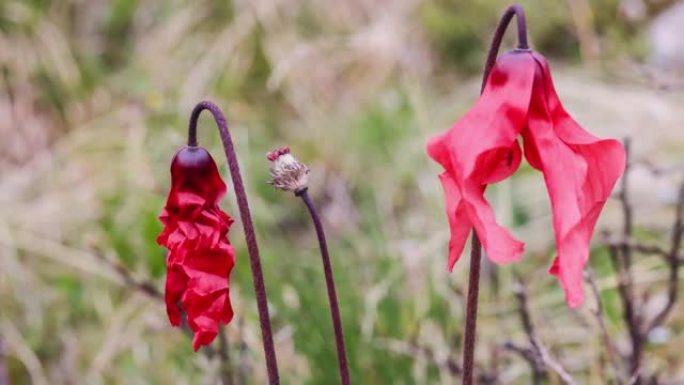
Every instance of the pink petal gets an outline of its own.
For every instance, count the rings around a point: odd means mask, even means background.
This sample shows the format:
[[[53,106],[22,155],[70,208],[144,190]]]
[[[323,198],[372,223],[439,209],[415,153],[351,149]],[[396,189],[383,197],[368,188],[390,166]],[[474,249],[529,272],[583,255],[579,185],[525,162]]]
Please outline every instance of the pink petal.
[[[463,251],[469,233],[472,228],[472,225],[465,210],[465,206],[461,204],[462,202],[461,195],[455,183],[446,171],[445,172],[439,175],[445,193],[446,207],[446,211],[451,233],[451,238],[449,244],[449,251],[448,270],[452,271],[453,267],[460,257]]]
[[[520,166],[521,152],[516,138],[524,126],[530,101],[536,65],[531,55],[514,52],[503,55],[499,58],[488,79],[486,88],[475,106],[447,132],[431,139],[428,144],[428,154],[443,166],[448,176],[449,185],[444,187],[447,194],[447,207],[452,235],[450,246],[450,265],[458,259],[453,253],[462,253],[465,228],[474,227],[489,258],[498,263],[508,263],[520,259],[524,245],[497,223],[492,208],[483,196],[486,185],[500,181],[510,176]],[[446,179],[442,178],[443,186]]]
[[[613,140],[602,140],[588,133],[573,120],[563,108],[555,91],[546,61],[539,55],[535,55],[538,65],[529,117],[528,128],[523,131],[526,155],[529,161],[543,172],[551,202],[558,255],[549,272],[558,276],[566,294],[566,299],[570,307],[577,307],[584,301],[584,291],[582,285],[583,269],[588,259],[590,242],[597,219],[616,182],[624,170],[625,154],[620,142]]]

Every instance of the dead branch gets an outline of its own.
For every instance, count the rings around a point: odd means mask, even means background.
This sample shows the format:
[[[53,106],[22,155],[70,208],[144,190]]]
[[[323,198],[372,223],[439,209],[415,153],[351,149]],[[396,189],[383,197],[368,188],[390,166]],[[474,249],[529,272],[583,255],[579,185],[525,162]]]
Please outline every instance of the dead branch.
[[[646,255],[657,255],[665,259],[669,259],[670,255],[670,252],[657,244],[650,244],[634,240],[635,239],[617,239],[607,232],[601,234],[601,240],[605,245],[621,249],[624,248],[628,248],[635,252]]]
[[[573,377],[568,373],[560,363],[553,358],[547,349],[538,337],[535,327],[531,317],[528,305],[528,296],[522,283],[519,279],[515,285],[514,290],[516,298],[518,302],[518,310],[524,330],[530,346],[529,351],[533,352],[535,356],[534,361],[530,360],[527,362],[535,362],[533,369],[536,373],[537,370],[548,369],[555,373],[565,385],[575,385],[577,384]],[[541,369],[536,362],[544,363]]]
[[[622,209],[623,217],[622,239],[612,239],[609,234],[604,234],[603,241],[607,244],[613,266],[617,276],[618,284],[617,288],[623,307],[623,319],[628,330],[631,344],[631,350],[629,357],[628,384],[641,385],[648,374],[643,373],[642,362],[643,354],[646,338],[650,332],[664,323],[674,307],[678,298],[679,282],[679,267],[682,260],[679,254],[683,239],[684,221],[684,181],[680,185],[674,221],[672,228],[669,247],[665,248],[657,245],[643,243],[633,239],[633,208],[629,200],[628,183],[630,167],[634,163],[630,158],[630,142],[625,139],[625,147],[627,154],[627,163],[621,184],[621,188],[618,197]],[[637,300],[632,273],[632,253],[661,256],[667,264],[669,272],[667,284],[667,300],[665,304],[649,322],[644,318],[642,308],[647,299],[646,294],[640,296],[641,300]],[[642,161],[653,173],[664,173],[664,170],[658,169],[646,162]],[[681,172],[680,167],[666,172]],[[596,285],[590,281],[590,285]]]
[[[620,385],[624,384],[623,378],[618,359],[616,356],[616,350],[614,341],[611,338],[606,325],[603,304],[598,287],[596,283],[594,274],[592,269],[588,267],[585,273],[585,277],[590,287],[596,303],[596,309],[591,310],[597,321],[603,342],[604,342],[607,356],[614,372],[614,377],[616,385]]]
[[[645,334],[649,333],[664,322],[675,305],[677,298],[680,260],[678,256],[682,241],[684,216],[684,182],[682,182],[679,189],[678,200],[676,206],[675,220],[672,231],[670,249],[667,260],[669,269],[668,292],[668,299],[666,304],[663,308],[653,319],[645,330]]]
[[[636,376],[636,385],[640,385],[640,378],[639,373],[644,342],[641,317],[637,311],[639,307],[634,294],[634,280],[632,274],[632,248],[628,247],[627,242],[622,242],[621,246],[610,246],[609,250],[612,263],[618,277],[618,291],[623,307],[623,318],[628,329],[631,345],[630,365],[629,372],[630,376]],[[626,164],[618,197],[622,210],[623,218],[622,239],[627,240],[632,238],[633,228],[633,209],[629,200],[628,183],[631,164],[630,140],[625,138],[624,143],[626,155]]]
[[[138,291],[156,300],[164,301],[164,295],[156,286],[153,282],[136,278],[132,274],[125,266],[118,262],[111,260],[98,250],[94,249],[94,254],[99,260],[103,262],[115,271],[123,281],[126,286],[133,289],[134,291]]]

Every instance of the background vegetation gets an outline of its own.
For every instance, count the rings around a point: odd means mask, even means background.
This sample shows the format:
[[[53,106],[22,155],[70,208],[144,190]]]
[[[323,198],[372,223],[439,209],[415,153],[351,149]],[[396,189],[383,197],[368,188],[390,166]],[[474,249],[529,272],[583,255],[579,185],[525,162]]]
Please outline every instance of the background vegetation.
[[[162,303],[136,289],[115,270],[120,264],[136,280],[164,285],[164,252],[154,241],[161,228],[157,218],[165,199],[170,158],[183,143],[191,106],[206,97],[220,104],[228,116],[246,179],[263,255],[283,384],[335,384],[336,365],[324,283],[313,230],[300,201],[270,189],[265,152],[285,143],[312,168],[310,193],[322,208],[334,262],[353,379],[356,384],[457,384],[467,266],[465,258],[450,275],[445,272],[448,231],[437,174],[440,168],[425,157],[425,138],[450,126],[472,103],[478,95],[479,73],[493,29],[507,0],[353,0],[161,1],[141,0],[0,0],[0,346],[11,384],[217,384],[221,361],[212,354],[193,354],[188,336],[168,325]],[[649,25],[677,1],[564,0],[525,0],[532,45],[551,59],[559,91],[570,112],[597,136],[634,137],[632,194],[638,238],[668,246],[681,165],[683,111],[679,76],[653,64]],[[614,377],[591,294],[582,310],[569,311],[556,280],[546,273],[554,251],[550,213],[541,175],[524,166],[520,175],[489,190],[500,220],[528,243],[525,262],[501,268],[488,267],[483,283],[477,362],[483,374],[495,374],[494,384],[529,384],[532,373],[527,362],[505,344],[526,342],[515,297],[515,274],[523,281],[540,339],[579,383],[610,384]],[[237,317],[226,329],[235,384],[265,384],[257,318],[243,236],[238,224],[229,235],[239,255],[231,287]],[[676,305],[665,324],[646,336],[644,373],[657,374],[656,384],[684,383],[684,359],[680,351],[684,314]],[[604,306],[604,319],[618,357],[629,357],[630,347],[614,270],[598,233],[592,264]],[[667,265],[655,256],[633,257],[634,281],[645,318],[657,311],[666,299]],[[213,121],[203,116],[199,140],[224,164]],[[611,201],[597,229],[619,234],[622,221],[618,202]],[[229,193],[222,207],[237,219],[234,197]],[[560,383],[554,372],[547,373],[545,383]]]

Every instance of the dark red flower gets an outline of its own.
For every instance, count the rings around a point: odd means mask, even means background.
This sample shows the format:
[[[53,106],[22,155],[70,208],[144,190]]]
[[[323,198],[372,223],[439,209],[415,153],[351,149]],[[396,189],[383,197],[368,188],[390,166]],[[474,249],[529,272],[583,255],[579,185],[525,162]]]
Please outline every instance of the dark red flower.
[[[171,167],[171,189],[160,218],[165,227],[156,241],[168,249],[166,286],[165,297],[168,317],[173,326],[181,325],[181,308],[187,315],[187,323],[194,333],[193,348],[196,352],[201,345],[209,345],[217,335],[219,323],[227,324],[234,317],[229,295],[229,276],[234,266],[235,256],[227,235],[233,221],[217,204],[226,192],[226,187],[210,154],[202,147],[185,147],[178,151],[173,159]]]
[[[450,271],[462,253],[469,231],[474,228],[489,258],[497,263],[507,263],[519,260],[525,246],[497,223],[492,209],[484,196],[486,186],[511,176],[520,165],[522,154],[517,137],[522,136],[525,156],[531,166],[543,172],[551,201],[556,242],[558,253],[549,271],[558,277],[565,290],[567,303],[572,307],[578,307],[583,301],[582,274],[589,255],[589,245],[597,218],[625,166],[625,152],[619,141],[598,138],[587,132],[569,116],[562,106],[554,88],[547,62],[541,55],[529,50],[518,49],[503,55],[498,59],[487,80],[484,91],[474,107],[449,130],[431,139],[428,145],[428,154],[446,169],[440,176],[445,191],[447,214],[451,230],[449,265]]]

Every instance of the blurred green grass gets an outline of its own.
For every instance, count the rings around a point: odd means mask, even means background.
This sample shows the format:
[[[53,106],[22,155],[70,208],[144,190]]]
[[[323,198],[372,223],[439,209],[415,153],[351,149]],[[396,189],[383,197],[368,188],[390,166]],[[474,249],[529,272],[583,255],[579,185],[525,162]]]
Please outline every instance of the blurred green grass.
[[[251,199],[263,260],[284,384],[333,384],[338,380],[324,283],[314,235],[303,207],[296,198],[270,189],[265,152],[286,143],[312,168],[311,193],[322,208],[329,234],[353,379],[362,384],[430,384],[455,382],[444,362],[460,352],[466,260],[451,275],[444,272],[448,234],[436,168],[424,155],[424,138],[447,127],[476,99],[479,72],[492,30],[506,2],[498,0],[460,2],[443,0],[376,2],[264,1],[253,2],[120,0],[104,2],[6,0],[0,3],[0,59],[3,87],[1,102],[11,127],[0,168],[0,334],[8,347],[8,363],[13,384],[215,384],[218,378],[217,359],[192,352],[188,338],[168,325],[162,304],[124,286],[118,276],[95,256],[99,253],[126,266],[134,276],[163,285],[164,252],[154,241],[161,228],[156,218],[165,200],[169,162],[175,150],[182,145],[192,104],[207,97],[221,105],[229,118]],[[542,335],[582,383],[600,384],[606,371],[600,342],[587,342],[587,333],[599,341],[588,307],[575,314],[566,309],[559,286],[545,271],[551,259],[552,233],[533,234],[542,246],[514,268],[526,279]],[[483,288],[478,362],[502,371],[501,383],[529,382],[527,364],[511,354],[492,353],[505,339],[524,339],[512,301],[512,267],[498,268],[499,290],[488,280]],[[256,311],[241,227],[237,222],[229,236],[239,255],[231,283],[237,318],[226,328],[235,370],[245,371],[246,384],[265,384]],[[565,65],[582,64],[581,47],[567,4],[525,0],[534,45]],[[591,11],[604,49],[597,58],[610,69],[622,60],[639,60],[643,55],[641,29],[619,18],[618,0],[591,0]],[[526,194],[527,179],[521,178],[492,189],[490,195],[505,223],[521,232],[540,215],[522,201],[546,199]],[[597,249],[592,260],[601,284],[610,326],[621,333],[619,304],[604,250]],[[203,116],[199,135],[228,176],[213,121]],[[682,359],[669,349],[653,347],[654,365],[674,376]],[[642,269],[655,272],[654,282],[661,284],[667,274],[646,260]],[[222,205],[234,218],[239,216],[230,193]],[[432,351],[432,359],[416,351],[415,345]],[[674,320],[681,331],[681,314]]]

